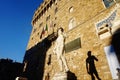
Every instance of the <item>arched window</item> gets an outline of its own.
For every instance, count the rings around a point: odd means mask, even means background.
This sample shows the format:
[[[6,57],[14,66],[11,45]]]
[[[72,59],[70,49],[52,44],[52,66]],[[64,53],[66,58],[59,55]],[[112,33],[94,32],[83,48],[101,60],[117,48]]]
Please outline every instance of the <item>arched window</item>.
[[[71,18],[69,21],[69,30],[75,27],[76,25],[76,23],[75,18]]]
[[[69,13],[72,13],[74,9],[73,10],[73,6],[72,5],[69,9]]]

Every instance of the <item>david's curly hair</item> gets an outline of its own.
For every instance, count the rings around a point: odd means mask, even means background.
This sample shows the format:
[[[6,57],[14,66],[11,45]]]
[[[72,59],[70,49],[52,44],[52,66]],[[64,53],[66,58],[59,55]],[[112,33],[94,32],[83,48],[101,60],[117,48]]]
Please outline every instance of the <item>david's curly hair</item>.
[[[57,33],[60,28],[63,33],[64,31],[64,30],[62,27],[58,28]]]

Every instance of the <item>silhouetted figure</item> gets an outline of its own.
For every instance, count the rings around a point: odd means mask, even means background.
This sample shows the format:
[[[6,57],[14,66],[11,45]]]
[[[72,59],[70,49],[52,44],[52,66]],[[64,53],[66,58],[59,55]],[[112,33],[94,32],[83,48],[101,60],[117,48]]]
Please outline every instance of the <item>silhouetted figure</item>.
[[[96,76],[98,80],[101,80],[98,75],[95,65],[94,60],[98,61],[98,59],[93,55],[91,55],[91,51],[88,51],[87,55],[88,55],[87,59],[86,60],[86,67],[88,74],[92,75],[91,76],[91,79],[94,80],[95,80],[94,74]]]

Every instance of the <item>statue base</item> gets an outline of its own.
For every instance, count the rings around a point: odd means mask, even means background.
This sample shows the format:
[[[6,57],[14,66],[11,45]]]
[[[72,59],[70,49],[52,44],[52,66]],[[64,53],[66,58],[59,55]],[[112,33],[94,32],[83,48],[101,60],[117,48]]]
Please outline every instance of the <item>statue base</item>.
[[[74,73],[73,73],[70,71],[66,72],[59,72],[54,75],[52,80],[77,80],[77,78]]]
[[[67,80],[67,73],[65,72],[59,72],[54,75],[52,80]]]

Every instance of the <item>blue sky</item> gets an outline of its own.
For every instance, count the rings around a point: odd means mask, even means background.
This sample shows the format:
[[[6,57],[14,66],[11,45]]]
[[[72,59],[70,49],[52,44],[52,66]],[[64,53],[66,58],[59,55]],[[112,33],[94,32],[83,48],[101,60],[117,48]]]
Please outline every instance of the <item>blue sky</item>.
[[[3,58],[8,58],[18,62],[22,62],[26,49],[28,41],[29,41],[30,34],[32,29],[32,27],[31,23],[34,12],[38,7],[43,0],[0,0],[0,59]]]

